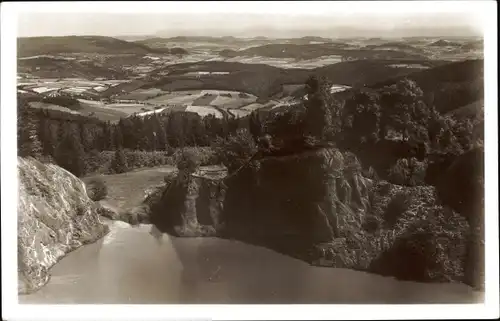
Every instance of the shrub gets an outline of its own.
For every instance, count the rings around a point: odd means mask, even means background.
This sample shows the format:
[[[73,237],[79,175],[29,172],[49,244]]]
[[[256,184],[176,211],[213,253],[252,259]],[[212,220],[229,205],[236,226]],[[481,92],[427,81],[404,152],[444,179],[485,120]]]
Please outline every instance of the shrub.
[[[364,222],[362,223],[362,227],[366,232],[371,233],[372,233],[378,230],[380,226],[380,222],[378,218],[376,216],[372,215],[367,215],[365,218]]]
[[[201,164],[200,156],[199,155],[196,151],[188,149],[186,149],[181,151],[179,158],[177,160],[176,165],[180,172],[181,171],[191,173],[195,172],[197,169]]]
[[[86,190],[87,190],[87,194],[91,200],[96,201],[102,200],[103,199],[107,196],[108,192],[107,187],[102,177],[94,177],[87,180],[85,180]]]
[[[384,220],[389,226],[393,226],[403,213],[407,211],[411,203],[411,195],[406,191],[400,191],[392,197],[390,201],[384,214]]]
[[[214,143],[213,148],[218,159],[221,162],[227,167],[230,172],[233,172],[245,164],[257,153],[258,149],[253,137],[247,129],[238,129],[235,135],[232,135],[225,139],[218,137]]]
[[[356,155],[351,152],[347,152],[345,153],[344,154],[344,171],[347,173],[357,173],[361,172],[362,167]]]
[[[408,160],[404,158],[397,160],[396,164],[393,165],[389,170],[388,175],[388,179],[391,183],[399,185],[406,185],[409,180],[409,171]]]
[[[371,263],[370,270],[377,273],[394,276],[401,279],[421,281],[463,281],[464,273],[467,269],[466,265],[467,237],[469,227],[465,219],[458,214],[439,206],[419,206],[414,213],[407,212],[394,228],[389,246],[384,248]]]
[[[425,180],[427,167],[427,163],[425,160],[420,162],[415,158],[411,158],[409,162],[406,158],[401,158],[389,169],[388,180],[393,183],[398,185],[417,186],[425,184]]]

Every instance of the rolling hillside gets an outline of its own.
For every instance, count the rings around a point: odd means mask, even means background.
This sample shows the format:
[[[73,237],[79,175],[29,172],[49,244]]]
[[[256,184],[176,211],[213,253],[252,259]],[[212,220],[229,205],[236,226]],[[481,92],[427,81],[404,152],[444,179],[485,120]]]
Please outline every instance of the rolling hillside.
[[[343,62],[313,69],[284,69],[263,64],[249,64],[233,62],[224,62],[216,61],[179,64],[156,70],[150,75],[155,81],[142,83],[138,81],[134,82],[137,86],[133,89],[142,88],[160,88],[167,91],[198,89],[209,89],[232,90],[250,93],[264,100],[279,93],[282,89],[282,85],[303,85],[310,75],[324,76],[335,84],[359,87],[375,84],[381,81],[410,74],[419,71],[423,68],[429,68],[446,63],[441,61],[411,61],[407,67],[393,67],[400,61],[388,60],[360,60],[358,61]],[[212,75],[212,72],[221,72],[225,74]],[[122,89],[117,86],[113,91],[117,91]]]
[[[484,60],[478,59],[450,63],[407,75],[407,78],[414,80],[421,89],[426,93],[434,96],[434,103],[439,112],[444,114],[460,107],[468,105],[484,98]],[[372,89],[377,89],[394,84],[404,76],[386,80],[371,86]]]
[[[43,78],[67,78],[80,77],[88,79],[100,77],[110,79],[122,79],[126,78],[126,73],[116,68],[109,68],[97,65],[97,64],[91,61],[79,61],[47,56],[38,56],[38,57],[27,59],[18,59],[18,72],[24,73],[28,73],[35,76]]]
[[[335,55],[348,57],[356,59],[418,59],[422,60],[427,59],[424,55],[408,53],[392,50],[378,50],[356,49],[344,49],[345,44],[329,43],[322,44],[268,44],[237,51],[232,50],[226,51],[222,54],[228,57],[243,56],[259,56],[277,58],[313,59],[318,57]]]
[[[110,37],[96,36],[65,36],[61,37],[37,37],[17,38],[18,57],[25,57],[37,55],[45,55],[65,53],[97,53],[110,54],[117,53],[146,54],[155,50],[138,43],[130,42]]]

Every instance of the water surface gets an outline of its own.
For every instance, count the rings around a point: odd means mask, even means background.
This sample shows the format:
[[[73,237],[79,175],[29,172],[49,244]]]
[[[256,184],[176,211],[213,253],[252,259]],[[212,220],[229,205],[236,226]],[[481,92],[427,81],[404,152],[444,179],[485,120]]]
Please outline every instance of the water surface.
[[[20,303],[69,304],[89,303],[94,304],[105,303],[126,304],[233,303],[244,304],[289,303],[366,303],[474,303],[477,296],[469,287],[458,284],[428,284],[400,281],[390,278],[357,271],[310,266],[306,263],[277,253],[268,249],[239,242],[214,238],[177,238],[160,233],[149,225],[134,227],[122,222],[111,222],[111,232],[98,242],[83,247],[71,253],[52,268],[50,282],[36,293],[19,296]]]

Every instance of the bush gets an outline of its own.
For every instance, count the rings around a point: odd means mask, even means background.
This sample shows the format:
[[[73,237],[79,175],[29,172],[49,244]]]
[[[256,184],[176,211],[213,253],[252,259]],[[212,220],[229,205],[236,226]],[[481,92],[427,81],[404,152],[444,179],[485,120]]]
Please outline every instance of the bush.
[[[199,160],[201,166],[210,165],[214,165],[219,163],[217,156],[215,152],[212,148],[208,147],[186,147],[181,149],[177,149],[174,151],[172,153],[173,164],[177,164],[182,157],[183,153],[187,151],[196,155]]]
[[[103,199],[107,196],[108,192],[107,187],[102,177],[94,177],[84,181],[85,182],[87,194],[91,200],[96,201],[102,200]]]
[[[393,165],[389,170],[388,175],[388,179],[391,183],[399,185],[405,185],[408,183],[409,179],[409,171],[408,160],[404,158],[397,160],[396,164]]]
[[[400,191],[392,197],[390,201],[384,214],[384,220],[389,226],[393,226],[401,216],[401,215],[407,211],[411,203],[411,196],[408,192],[404,191]]]
[[[213,148],[218,159],[221,162],[228,168],[229,172],[232,172],[238,169],[245,164],[257,153],[258,149],[253,137],[247,129],[238,129],[235,135],[232,135],[225,139],[218,137],[214,143]]]
[[[187,150],[182,150],[180,155],[176,162],[176,165],[179,170],[184,172],[191,173],[195,172],[197,169],[201,164],[201,162],[200,155],[193,150],[185,149]]]
[[[365,218],[364,222],[362,223],[362,227],[365,231],[369,233],[373,233],[378,230],[379,230],[380,226],[380,221],[376,216],[372,215],[367,215]]]
[[[356,155],[351,152],[345,152],[344,157],[344,171],[347,173],[357,173],[361,172],[362,168],[361,164],[356,156]]]
[[[409,162],[406,158],[401,158],[389,169],[388,178],[390,182],[398,185],[417,186],[425,184],[425,179],[427,167],[427,162],[425,161],[420,162],[415,158],[411,158]]]

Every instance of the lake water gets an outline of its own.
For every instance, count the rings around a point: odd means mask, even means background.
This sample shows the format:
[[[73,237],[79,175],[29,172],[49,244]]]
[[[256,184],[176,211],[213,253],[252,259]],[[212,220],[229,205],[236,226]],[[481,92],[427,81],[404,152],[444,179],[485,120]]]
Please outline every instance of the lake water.
[[[132,227],[122,222],[110,222],[111,231],[107,236],[95,243],[83,247],[71,253],[52,268],[50,282],[36,293],[19,296],[20,303],[67,304],[98,303],[129,304],[232,303],[242,304],[277,303],[367,303],[476,303],[479,296],[466,286],[457,284],[427,284],[399,281],[394,279],[352,270],[315,267],[301,261],[277,253],[267,249],[239,242],[214,238],[177,238],[164,234],[157,236],[157,230],[148,225]]]

